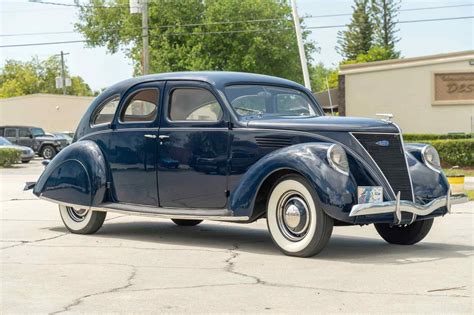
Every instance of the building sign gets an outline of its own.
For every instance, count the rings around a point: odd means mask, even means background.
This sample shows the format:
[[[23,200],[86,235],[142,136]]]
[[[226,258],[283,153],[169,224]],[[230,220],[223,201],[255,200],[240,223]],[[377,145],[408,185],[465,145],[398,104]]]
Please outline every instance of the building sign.
[[[454,104],[452,105],[461,104],[474,104],[474,72],[444,72],[442,73],[434,73],[434,95],[433,104]]]

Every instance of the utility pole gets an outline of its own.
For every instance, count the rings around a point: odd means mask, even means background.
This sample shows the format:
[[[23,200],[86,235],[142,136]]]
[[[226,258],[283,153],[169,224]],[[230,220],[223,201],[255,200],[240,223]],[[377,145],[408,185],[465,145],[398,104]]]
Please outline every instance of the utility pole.
[[[143,49],[142,53],[143,55],[142,74],[145,75],[149,73],[149,39],[148,32],[149,34],[148,25],[148,5],[147,0],[140,0],[141,4],[142,14],[142,31]]]
[[[63,95],[66,95],[66,82],[65,71],[64,54],[62,50],[60,54],[61,58],[61,73],[62,85]]]
[[[295,28],[296,35],[300,58],[301,65],[303,74],[305,87],[311,90],[311,84],[310,82],[308,69],[306,56],[303,43],[300,23],[296,5],[296,0],[291,0],[292,8],[292,12]]]

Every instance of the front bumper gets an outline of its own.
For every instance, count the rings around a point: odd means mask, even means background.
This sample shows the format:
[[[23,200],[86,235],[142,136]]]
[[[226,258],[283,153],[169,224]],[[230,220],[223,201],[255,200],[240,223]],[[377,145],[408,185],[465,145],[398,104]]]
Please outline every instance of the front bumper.
[[[349,215],[351,217],[391,213],[394,213],[394,224],[400,224],[402,220],[402,212],[407,212],[419,216],[424,216],[428,215],[442,207],[446,207],[450,214],[452,204],[458,204],[467,202],[468,198],[466,194],[459,194],[451,195],[451,191],[449,189],[446,196],[439,197],[424,205],[417,204],[411,201],[404,200],[400,200],[400,193],[397,194],[397,199],[393,201],[380,202],[376,203],[359,204],[353,206]],[[416,218],[413,215],[413,220]]]

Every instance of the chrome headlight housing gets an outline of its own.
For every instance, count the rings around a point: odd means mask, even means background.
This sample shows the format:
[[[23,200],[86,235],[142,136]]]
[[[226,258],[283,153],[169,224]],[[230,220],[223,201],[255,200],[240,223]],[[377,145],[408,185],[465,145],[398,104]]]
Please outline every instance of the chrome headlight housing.
[[[327,158],[329,163],[332,168],[341,173],[348,176],[349,174],[349,165],[346,153],[342,146],[336,144],[332,144],[329,148],[327,152]]]
[[[421,152],[422,159],[425,165],[431,169],[437,172],[440,172],[442,168],[441,167],[439,155],[436,149],[430,145],[424,146]]]

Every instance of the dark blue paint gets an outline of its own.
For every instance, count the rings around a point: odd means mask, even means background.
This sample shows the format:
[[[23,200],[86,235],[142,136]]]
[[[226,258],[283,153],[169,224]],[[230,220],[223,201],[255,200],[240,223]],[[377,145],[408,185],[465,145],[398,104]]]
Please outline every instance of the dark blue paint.
[[[253,74],[222,72],[191,72],[153,75],[126,80],[109,88],[95,99],[79,124],[75,137],[76,143],[61,152],[46,169],[35,188],[36,193],[58,201],[88,205],[97,205],[106,201],[123,202],[174,208],[228,208],[237,216],[249,216],[251,221],[265,214],[264,207],[258,208],[256,199],[260,188],[271,175],[283,170],[295,172],[304,176],[313,187],[318,196],[317,205],[335,219],[354,224],[381,222],[393,222],[393,214],[387,214],[352,218],[347,215],[356,200],[357,186],[378,185],[384,187],[384,200],[394,200],[395,196],[377,166],[352,136],[350,132],[398,133],[398,128],[390,122],[363,118],[325,117],[310,92],[301,85],[283,79]],[[254,117],[240,118],[234,113],[225,96],[224,87],[233,84],[263,84],[293,88],[305,93],[315,102],[317,117]],[[128,95],[143,87],[155,87],[160,89],[160,112],[156,121],[145,124],[121,124],[116,116],[111,124],[92,128],[90,124],[90,116],[103,101],[115,95],[121,96],[119,108],[123,107]],[[170,90],[179,86],[204,88],[213,93],[225,113],[221,121],[214,123],[190,122],[171,122],[167,116]],[[421,145],[409,143],[407,158],[416,201],[422,204],[447,193],[448,185],[445,176],[426,167],[421,160]],[[350,176],[345,176],[330,167],[326,158],[327,148],[334,143],[342,145],[347,153],[350,166]],[[276,137],[284,142],[284,146],[265,144],[261,137]],[[170,136],[166,142],[144,138],[145,134]],[[428,217],[444,215],[446,209],[442,207]],[[412,215],[403,213],[403,223],[409,223]],[[105,189],[106,181],[110,182],[110,190]]]

